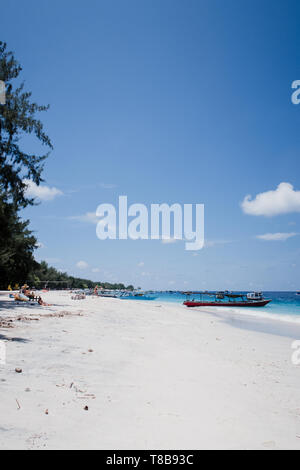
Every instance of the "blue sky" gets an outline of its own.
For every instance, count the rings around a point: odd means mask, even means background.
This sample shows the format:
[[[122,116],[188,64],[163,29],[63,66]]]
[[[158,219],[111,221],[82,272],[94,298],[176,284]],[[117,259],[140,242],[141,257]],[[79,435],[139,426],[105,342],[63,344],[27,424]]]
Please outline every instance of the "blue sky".
[[[44,185],[64,193],[23,212],[42,245],[36,256],[72,274],[96,280],[119,281],[147,288],[176,289],[238,289],[291,290],[300,289],[300,246],[299,193],[300,107],[291,103],[292,82],[300,78],[299,1],[289,1],[153,0],[67,1],[39,2],[35,0],[24,2],[13,0],[1,6],[1,40],[5,40],[23,66],[23,77],[36,102],[51,105],[50,112],[41,116],[55,148],[45,166]],[[206,247],[197,253],[185,251],[183,242],[164,244],[159,241],[101,241],[96,238],[96,225],[78,217],[95,211],[100,203],[116,204],[119,195],[127,195],[130,203],[205,203]],[[244,198],[275,190],[283,181],[293,186],[292,201],[280,193],[271,194],[271,205],[282,197],[284,208],[272,217],[263,208],[260,215],[243,211],[241,205]],[[35,142],[30,139],[23,142],[25,147],[39,149]]]

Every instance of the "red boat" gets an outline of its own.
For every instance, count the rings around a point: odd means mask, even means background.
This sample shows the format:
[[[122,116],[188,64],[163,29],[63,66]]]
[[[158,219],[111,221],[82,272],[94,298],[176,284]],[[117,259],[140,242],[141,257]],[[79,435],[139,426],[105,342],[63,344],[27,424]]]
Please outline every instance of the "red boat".
[[[263,307],[272,301],[269,299],[265,299],[261,292],[257,292],[245,294],[230,293],[226,291],[224,292],[186,292],[183,294],[187,295],[187,299],[184,303],[185,306],[190,307],[208,307],[212,306],[217,307]],[[208,300],[207,297],[213,297],[213,300]],[[195,296],[199,296],[199,299],[195,299]]]

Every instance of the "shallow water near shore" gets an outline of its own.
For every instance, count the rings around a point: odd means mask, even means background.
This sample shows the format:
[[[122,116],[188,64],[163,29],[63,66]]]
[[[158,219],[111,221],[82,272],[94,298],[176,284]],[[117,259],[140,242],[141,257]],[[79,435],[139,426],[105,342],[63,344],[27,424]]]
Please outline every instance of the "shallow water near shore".
[[[300,324],[300,295],[296,295],[296,292],[266,292],[263,293],[265,298],[272,299],[271,303],[264,307],[256,308],[246,307],[240,308],[232,306],[233,307],[218,307],[217,309],[225,312],[229,310],[241,315],[246,314],[255,317],[261,318],[287,321]],[[155,301],[174,303],[183,303],[186,298],[184,294],[177,292],[172,293],[158,292]],[[209,309],[210,307],[206,307],[204,308]],[[211,307],[215,310],[215,307]]]

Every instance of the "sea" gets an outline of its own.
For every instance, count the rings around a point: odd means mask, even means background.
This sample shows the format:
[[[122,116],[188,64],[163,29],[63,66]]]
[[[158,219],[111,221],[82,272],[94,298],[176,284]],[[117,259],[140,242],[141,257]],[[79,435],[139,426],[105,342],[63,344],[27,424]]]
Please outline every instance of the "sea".
[[[234,310],[237,313],[241,313],[254,315],[258,317],[275,319],[296,322],[300,324],[300,295],[297,295],[296,292],[273,292],[275,291],[269,292],[265,291],[263,294],[265,298],[272,300],[273,301],[264,307],[244,307],[240,308],[226,307],[217,307],[219,309],[222,309],[225,314],[226,309]],[[155,301],[182,304],[187,297],[179,292],[155,292]],[[206,310],[210,307],[204,307]],[[216,307],[211,307],[215,309]]]

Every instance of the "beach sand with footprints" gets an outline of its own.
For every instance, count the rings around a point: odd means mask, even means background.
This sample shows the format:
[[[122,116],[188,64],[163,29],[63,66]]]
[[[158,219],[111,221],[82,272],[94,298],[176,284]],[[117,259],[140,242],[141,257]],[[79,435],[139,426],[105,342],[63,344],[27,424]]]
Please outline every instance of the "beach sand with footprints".
[[[0,365],[0,449],[185,449],[218,448],[265,449],[300,448],[300,367],[292,364],[292,342],[300,338],[299,326],[285,323],[239,315],[229,310],[221,312],[217,309],[188,309],[179,304],[170,304],[154,301],[149,302],[89,297],[85,300],[73,301],[69,292],[52,292],[42,295],[51,307],[17,304],[4,291],[0,296],[0,341],[6,345],[6,365]]]

